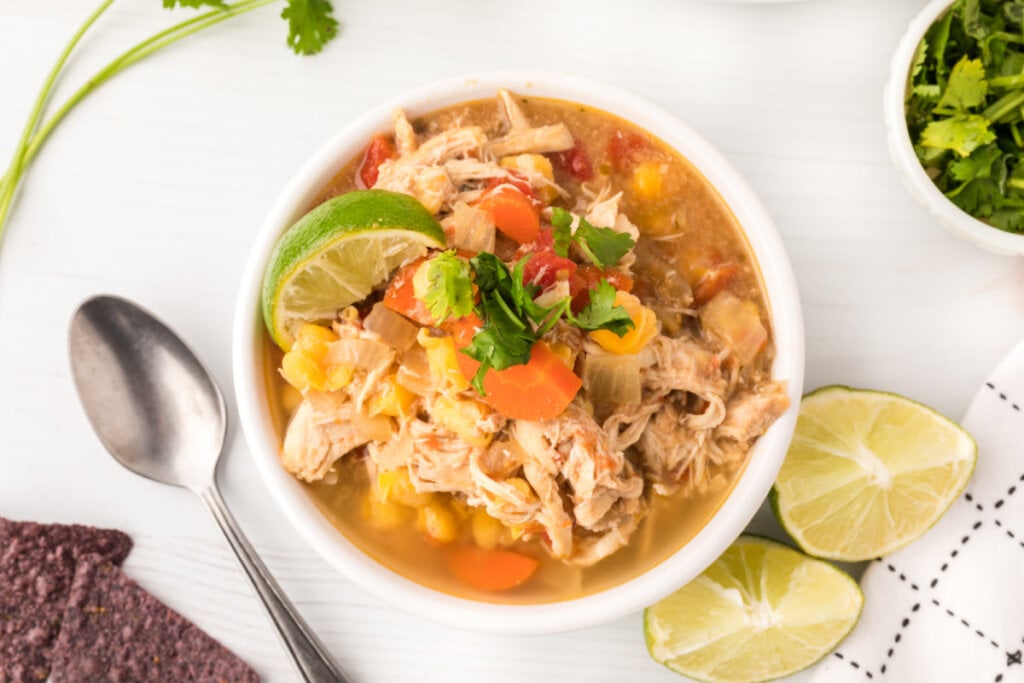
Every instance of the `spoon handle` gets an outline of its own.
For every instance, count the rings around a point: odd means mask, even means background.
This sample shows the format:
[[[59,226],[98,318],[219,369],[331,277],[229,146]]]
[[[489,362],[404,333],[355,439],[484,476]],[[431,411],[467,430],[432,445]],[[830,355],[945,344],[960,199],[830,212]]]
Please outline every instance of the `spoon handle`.
[[[313,633],[281,589],[248,541],[226,506],[214,484],[198,492],[237,556],[251,584],[260,598],[296,668],[306,683],[352,683],[331,658],[324,646]]]

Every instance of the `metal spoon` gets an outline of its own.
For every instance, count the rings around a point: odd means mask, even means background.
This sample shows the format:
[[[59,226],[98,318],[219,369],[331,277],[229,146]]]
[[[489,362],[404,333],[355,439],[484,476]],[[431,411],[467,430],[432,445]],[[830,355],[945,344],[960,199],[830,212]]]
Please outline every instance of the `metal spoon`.
[[[215,474],[226,433],[226,410],[223,397],[211,374],[186,344],[158,319],[129,301],[111,296],[98,296],[85,301],[74,314],[68,335],[72,374],[81,403],[100,440],[117,461],[131,471],[158,482],[185,487],[198,494],[216,520],[267,611],[291,659],[305,681],[317,683],[350,682],[283,593],[241,531],[219,494]]]

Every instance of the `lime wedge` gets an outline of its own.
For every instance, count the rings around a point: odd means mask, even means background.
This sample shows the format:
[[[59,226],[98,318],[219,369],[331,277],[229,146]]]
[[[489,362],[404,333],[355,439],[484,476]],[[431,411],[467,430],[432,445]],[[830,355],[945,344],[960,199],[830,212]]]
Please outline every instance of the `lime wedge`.
[[[428,247],[444,248],[446,241],[443,230],[431,213],[415,199],[407,195],[379,190],[359,190],[335,197],[317,206],[301,218],[280,237],[273,251],[264,277],[262,305],[264,320],[274,341],[285,350],[290,349],[296,331],[303,323],[331,321],[340,309],[364,299],[374,287],[384,282],[396,267],[425,253]]]
[[[750,683],[787,676],[811,665],[831,651],[852,629],[860,615],[864,597],[857,583],[848,575],[825,561],[815,560],[772,540],[743,535],[714,563],[693,581],[644,611],[645,638],[649,652],[656,661],[685,676],[713,683]]]
[[[835,386],[822,388],[804,397],[792,443],[774,486],[774,507],[781,524],[805,551],[818,557],[857,562],[879,557],[910,543],[932,526],[964,489],[975,467],[977,447],[971,436],[958,425],[927,407],[893,394]]]

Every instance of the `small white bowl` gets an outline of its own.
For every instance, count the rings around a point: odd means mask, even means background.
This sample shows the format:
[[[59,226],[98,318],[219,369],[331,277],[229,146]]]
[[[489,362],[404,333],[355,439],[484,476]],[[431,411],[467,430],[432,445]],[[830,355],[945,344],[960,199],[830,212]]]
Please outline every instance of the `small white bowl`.
[[[804,368],[804,343],[801,309],[793,273],[777,231],[758,197],[727,161],[700,136],[669,113],[639,97],[598,82],[559,73],[529,72],[501,72],[450,79],[412,90],[378,106],[343,129],[327,143],[295,174],[276,202],[257,236],[243,277],[234,320],[233,371],[240,420],[254,460],[275,501],[302,537],[324,558],[358,586],[401,609],[432,620],[471,630],[511,634],[534,634],[567,631],[603,623],[633,613],[667,595],[699,574],[741,533],[770,490],[791,438],[801,394]],[[299,482],[281,468],[278,458],[278,437],[273,428],[265,389],[263,357],[264,329],[260,311],[261,281],[273,244],[342,165],[360,153],[370,135],[389,129],[391,112],[400,107],[414,116],[458,102],[493,97],[502,86],[527,95],[556,98],[587,104],[617,115],[643,127],[683,154],[717,188],[745,231],[760,266],[773,321],[777,357],[773,367],[773,377],[787,382],[792,406],[756,444],[748,464],[721,509],[684,547],[645,574],[601,593],[562,602],[534,605],[503,605],[462,599],[424,587],[386,568],[360,551],[322,515]]]
[[[890,77],[884,92],[883,107],[890,153],[912,195],[945,227],[957,236],[991,252],[1002,254],[1019,255],[1024,254],[1024,235],[1009,233],[991,226],[963,211],[945,196],[928,176],[915,153],[905,120],[905,99],[912,61],[920,41],[931,25],[945,13],[953,3],[953,0],[933,0],[912,20],[891,61]]]

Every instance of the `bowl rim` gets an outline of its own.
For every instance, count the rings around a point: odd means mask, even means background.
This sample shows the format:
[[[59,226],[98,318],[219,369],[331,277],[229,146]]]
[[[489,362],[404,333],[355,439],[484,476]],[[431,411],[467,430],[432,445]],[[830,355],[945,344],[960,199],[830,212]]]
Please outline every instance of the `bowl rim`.
[[[941,224],[957,236],[991,252],[1010,255],[1024,254],[1024,235],[1010,233],[989,225],[965,212],[945,196],[928,176],[914,152],[905,117],[905,96],[911,65],[919,43],[932,24],[951,7],[955,0],[932,0],[911,21],[890,61],[890,76],[883,93],[883,114],[887,131],[887,139],[890,155],[902,175],[905,184],[916,200],[928,209]]]
[[[803,321],[796,281],[780,236],[764,205],[732,165],[701,136],[671,113],[639,96],[595,80],[561,72],[517,70],[472,74],[445,79],[403,92],[374,107],[342,128],[310,157],[292,177],[271,208],[252,246],[240,285],[233,322],[232,369],[240,421],[256,467],[279,508],[301,537],[322,557],[359,587],[400,609],[426,619],[469,630],[512,635],[554,633],[579,629],[627,616],[664,597],[700,573],[720,555],[744,529],[769,493],[793,432],[803,384],[804,364]],[[263,394],[261,287],[263,272],[274,242],[344,162],[359,153],[371,135],[389,129],[392,112],[400,107],[412,113],[424,113],[456,102],[493,97],[501,87],[520,93],[578,102],[609,112],[647,130],[678,151],[712,184],[735,215],[757,259],[772,320],[776,352],[772,376],[786,381],[791,408],[759,439],[742,474],[716,513],[683,547],[641,575],[597,594],[553,603],[522,605],[481,602],[448,595],[414,582],[371,559],[332,526],[295,479],[280,467],[272,424]]]

